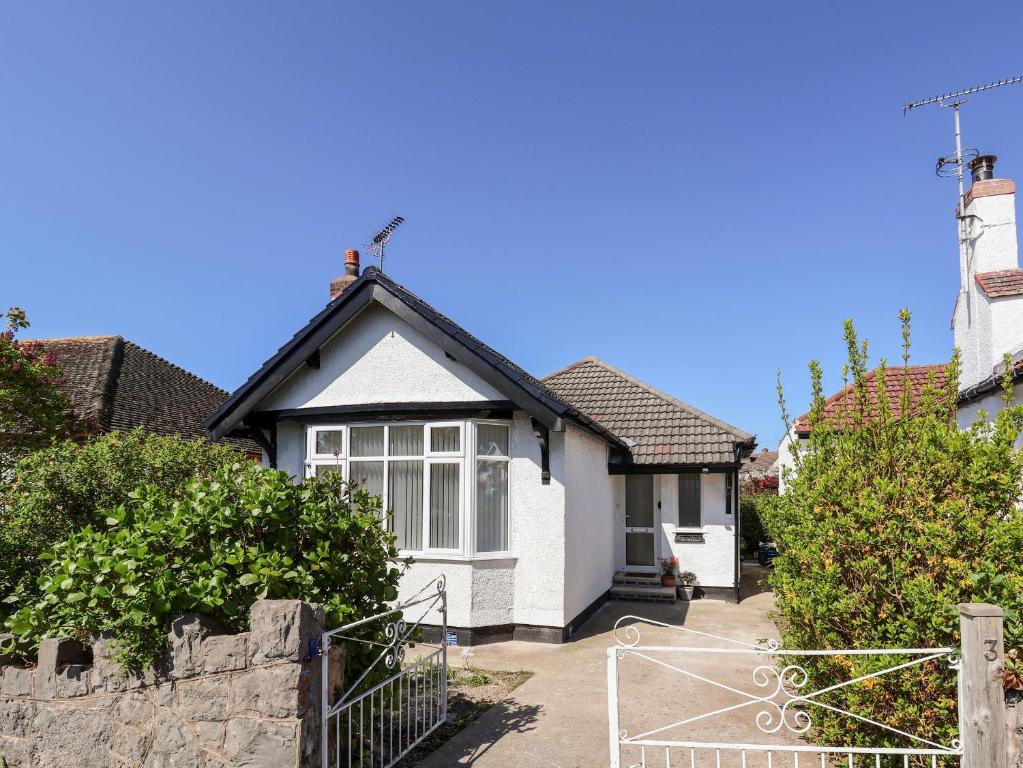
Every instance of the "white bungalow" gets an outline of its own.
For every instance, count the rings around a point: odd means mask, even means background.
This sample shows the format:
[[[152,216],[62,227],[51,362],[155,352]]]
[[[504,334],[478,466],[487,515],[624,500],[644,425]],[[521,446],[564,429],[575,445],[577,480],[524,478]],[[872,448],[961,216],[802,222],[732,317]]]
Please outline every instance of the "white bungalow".
[[[446,576],[450,624],[462,644],[512,638],[562,642],[608,597],[675,600],[675,589],[659,586],[658,558],[677,555],[683,569],[695,571],[704,595],[736,599],[739,571],[738,469],[755,446],[754,437],[647,385],[592,357],[539,380],[499,354],[373,266],[359,275],[358,252],[346,252],[346,276],[331,283],[332,301],[256,372],[204,423],[213,439],[228,435],[252,437],[263,446],[265,462],[299,477],[337,471],[380,495],[402,552],[415,560],[401,582],[402,595],[412,594],[437,574]]]

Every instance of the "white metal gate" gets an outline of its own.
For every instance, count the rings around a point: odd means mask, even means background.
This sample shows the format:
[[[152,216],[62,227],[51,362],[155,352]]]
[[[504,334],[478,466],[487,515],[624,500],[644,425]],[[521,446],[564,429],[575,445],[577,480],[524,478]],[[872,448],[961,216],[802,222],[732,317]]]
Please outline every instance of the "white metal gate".
[[[634,616],[625,616],[614,625],[615,644],[607,649],[607,668],[610,768],[661,768],[681,767],[746,768],[830,767],[959,766],[962,747],[959,738],[948,744],[937,743],[876,720],[826,703],[821,696],[854,685],[873,686],[877,678],[910,670],[930,662],[941,662],[955,679],[961,705],[960,655],[956,648],[901,648],[858,650],[788,650],[775,641],[749,643]],[[668,713],[651,722],[651,701],[658,697],[649,690],[630,691],[626,664],[649,665],[669,680],[690,682],[700,690],[716,694],[729,703],[686,714]],[[906,742],[903,748],[809,744],[803,736],[813,728],[814,709],[826,710],[873,726]],[[809,676],[797,660],[810,656],[854,657],[861,656],[887,657],[883,669],[818,690],[804,690]],[[668,629],[669,643],[682,634],[687,644],[642,644],[643,625]],[[745,683],[722,679],[739,673],[747,676]],[[749,670],[743,670],[741,659],[748,659]],[[719,738],[707,738],[708,732],[718,734]]]
[[[447,609],[445,579],[441,576],[423,587],[417,594],[391,610],[323,633],[321,643],[321,750],[322,768],[389,768],[399,761],[445,721],[447,716]],[[342,691],[338,673],[355,646],[373,648],[375,655],[355,681]],[[439,620],[439,637],[436,642],[424,642],[420,637],[422,624],[431,622],[431,616]],[[387,676],[380,682],[366,683],[384,670]]]

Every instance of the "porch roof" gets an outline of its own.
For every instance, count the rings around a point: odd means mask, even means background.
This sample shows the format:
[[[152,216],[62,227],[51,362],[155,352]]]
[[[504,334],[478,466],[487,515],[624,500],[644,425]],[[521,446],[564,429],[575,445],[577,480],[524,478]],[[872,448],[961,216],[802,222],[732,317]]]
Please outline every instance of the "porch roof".
[[[755,448],[755,436],[705,413],[657,389],[594,357],[589,357],[544,378],[543,383],[560,397],[586,413],[598,423],[630,445],[632,465],[735,465]]]

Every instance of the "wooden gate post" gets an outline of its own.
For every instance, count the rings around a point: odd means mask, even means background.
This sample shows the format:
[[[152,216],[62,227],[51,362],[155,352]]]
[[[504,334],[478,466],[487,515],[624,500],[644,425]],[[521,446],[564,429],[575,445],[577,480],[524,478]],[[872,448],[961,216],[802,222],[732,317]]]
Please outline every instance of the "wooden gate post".
[[[1005,705],[1001,674],[1003,669],[1003,610],[997,606],[986,604],[965,604],[959,604],[962,658],[960,672],[960,725],[963,754],[962,768],[1006,768],[1007,762]]]

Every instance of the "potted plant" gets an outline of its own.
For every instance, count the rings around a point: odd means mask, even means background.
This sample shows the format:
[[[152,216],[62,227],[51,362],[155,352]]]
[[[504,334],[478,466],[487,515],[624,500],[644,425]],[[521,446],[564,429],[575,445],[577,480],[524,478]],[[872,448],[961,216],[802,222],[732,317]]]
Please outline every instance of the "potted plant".
[[[660,558],[661,581],[662,586],[671,587],[675,586],[675,573],[679,564],[678,557],[673,556]]]
[[[697,581],[697,577],[695,573],[691,571],[684,571],[679,574],[679,581],[682,595],[684,600],[691,600],[693,596],[695,586]]]

